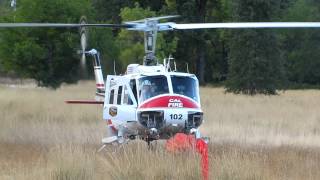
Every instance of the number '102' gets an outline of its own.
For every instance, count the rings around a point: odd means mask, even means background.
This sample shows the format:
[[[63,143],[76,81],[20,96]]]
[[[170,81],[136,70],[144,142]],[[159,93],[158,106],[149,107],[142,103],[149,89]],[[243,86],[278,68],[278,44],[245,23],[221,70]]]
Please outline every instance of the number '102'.
[[[170,118],[174,120],[182,120],[182,114],[170,114]]]

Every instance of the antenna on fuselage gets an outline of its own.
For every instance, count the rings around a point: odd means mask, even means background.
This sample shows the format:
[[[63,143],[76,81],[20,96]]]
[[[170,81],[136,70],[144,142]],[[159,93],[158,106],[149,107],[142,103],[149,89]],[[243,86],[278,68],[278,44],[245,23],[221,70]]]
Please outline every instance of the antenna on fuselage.
[[[169,70],[172,71],[171,64],[171,60],[175,60],[174,59],[171,54],[170,54],[168,58],[163,60],[165,61],[164,62],[166,70],[169,71]],[[167,59],[168,61],[169,62],[166,61]]]
[[[116,75],[116,66],[115,61],[114,59],[113,64],[114,75]]]
[[[167,61],[167,58],[164,58],[163,60],[163,64],[165,68],[166,72],[170,71],[169,70],[169,64],[170,60]]]
[[[189,73],[189,68],[188,63],[186,63],[187,73]]]

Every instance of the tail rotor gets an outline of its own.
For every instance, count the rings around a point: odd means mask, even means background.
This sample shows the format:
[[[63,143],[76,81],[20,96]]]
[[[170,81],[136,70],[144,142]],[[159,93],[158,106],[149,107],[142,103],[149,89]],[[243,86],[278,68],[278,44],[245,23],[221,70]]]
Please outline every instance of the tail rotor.
[[[80,49],[79,54],[81,54],[80,65],[82,73],[84,77],[87,77],[86,58],[86,53],[85,55],[86,50],[88,43],[87,45],[88,39],[88,31],[86,27],[84,26],[80,26],[80,31],[79,29],[80,37],[80,45],[81,51]],[[85,25],[87,24],[87,20],[86,17],[82,16],[80,20],[80,25]]]

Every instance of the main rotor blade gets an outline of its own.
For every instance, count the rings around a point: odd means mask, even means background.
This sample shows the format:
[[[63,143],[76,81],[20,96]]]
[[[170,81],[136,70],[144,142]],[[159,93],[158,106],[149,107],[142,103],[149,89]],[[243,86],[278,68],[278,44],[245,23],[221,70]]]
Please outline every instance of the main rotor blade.
[[[56,23],[0,23],[0,28],[9,28],[30,27],[56,28],[70,28],[89,27],[102,27],[119,28],[130,28],[133,26],[129,24],[74,24]]]
[[[212,28],[217,29],[232,29],[253,28],[320,28],[320,22],[256,22],[234,23],[205,23],[183,24],[178,24],[171,22],[165,23],[157,23],[157,31],[177,30],[200,29],[208,29]],[[126,24],[76,24],[54,23],[0,23],[0,28],[14,28],[25,27],[30,28],[34,27],[45,28],[70,28],[91,27],[95,27],[118,28],[125,28],[129,30],[144,31],[151,31],[154,27],[149,26],[145,23],[136,23],[134,21],[130,22],[126,22]],[[167,18],[166,16],[162,18]],[[174,17],[176,16],[171,16]]]
[[[176,24],[174,23],[170,24],[171,28],[176,29],[181,29],[179,30],[186,29],[208,29],[212,28],[216,29],[220,29],[224,28],[228,29],[228,28],[232,29],[251,28],[319,28],[320,26],[320,22],[247,22],[245,23],[206,23],[186,24]]]

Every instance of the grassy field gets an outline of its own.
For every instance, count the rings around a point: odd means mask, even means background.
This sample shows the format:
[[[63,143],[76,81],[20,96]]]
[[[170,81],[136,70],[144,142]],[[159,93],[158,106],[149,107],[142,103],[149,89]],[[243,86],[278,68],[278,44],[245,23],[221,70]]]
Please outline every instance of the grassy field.
[[[117,179],[121,180],[130,179],[201,179],[198,155],[192,152],[186,152],[178,154],[169,154],[164,149],[160,142],[157,149],[149,152],[144,142],[134,141],[114,152],[95,152],[100,146],[100,141],[104,133],[105,122],[101,119],[102,111],[101,106],[89,105],[64,105],[64,99],[92,99],[94,88],[94,82],[83,82],[75,86],[66,86],[56,91],[26,85],[22,86],[0,86],[0,179],[51,179],[55,180],[108,179]],[[313,90],[299,91],[288,91],[277,96],[259,96],[251,97],[240,95],[224,94],[223,89],[215,88],[201,88],[202,104],[205,114],[205,121],[201,128],[204,135],[211,137],[210,148],[210,179],[320,179],[320,91]]]

